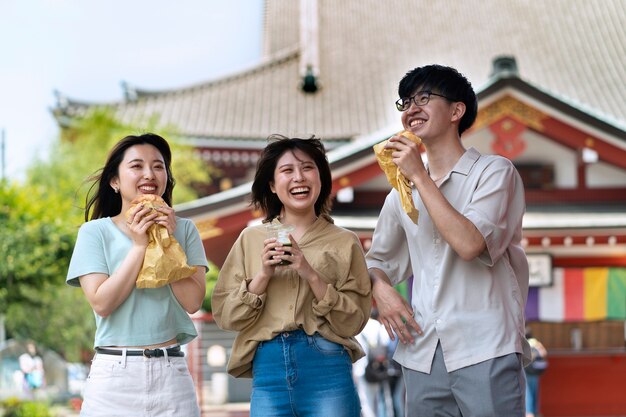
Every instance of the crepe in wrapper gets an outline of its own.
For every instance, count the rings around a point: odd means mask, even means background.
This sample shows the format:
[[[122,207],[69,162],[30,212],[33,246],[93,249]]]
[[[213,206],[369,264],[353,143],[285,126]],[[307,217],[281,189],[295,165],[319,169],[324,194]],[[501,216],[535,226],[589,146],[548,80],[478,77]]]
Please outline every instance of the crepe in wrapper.
[[[145,254],[143,264],[136,281],[136,288],[158,288],[188,277],[195,273],[196,268],[187,265],[187,257],[181,246],[172,234],[171,235],[165,226],[158,224],[154,224],[148,228],[149,242]],[[129,218],[131,213],[137,204],[141,204],[154,210],[158,207],[162,207],[167,205],[162,198],[156,195],[147,194],[136,198],[132,202],[132,206],[126,213],[126,217]]]
[[[412,196],[412,187],[410,181],[402,174],[400,169],[393,163],[392,158],[393,149],[385,149],[388,139],[373,146],[374,151],[379,165],[385,174],[390,185],[398,191],[403,209],[415,224],[418,224],[419,211],[415,208]],[[396,134],[402,136],[418,144],[421,144],[421,139],[411,132],[406,130]]]

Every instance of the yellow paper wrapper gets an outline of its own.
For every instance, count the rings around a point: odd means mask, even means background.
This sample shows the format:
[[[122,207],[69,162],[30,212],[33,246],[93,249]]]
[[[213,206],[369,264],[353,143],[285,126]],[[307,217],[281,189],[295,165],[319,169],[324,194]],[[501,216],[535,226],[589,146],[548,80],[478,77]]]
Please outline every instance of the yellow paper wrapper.
[[[148,229],[149,241],[144,258],[143,264],[136,281],[136,288],[158,288],[188,277],[194,274],[197,268],[188,266],[186,255],[178,242],[173,235],[170,235],[166,227],[158,224],[154,224]],[[130,213],[137,204],[143,204],[147,207],[155,208],[165,206],[166,204],[161,197],[154,195],[144,195],[133,200],[131,208],[126,213],[127,219]]]
[[[373,146],[374,151],[379,165],[385,174],[390,185],[397,190],[400,196],[401,204],[403,209],[415,224],[418,224],[419,211],[415,208],[412,196],[412,187],[409,180],[403,175],[398,167],[392,161],[393,149],[384,149],[388,141],[386,140]],[[397,134],[405,137],[420,145],[421,139],[409,131],[402,131]]]

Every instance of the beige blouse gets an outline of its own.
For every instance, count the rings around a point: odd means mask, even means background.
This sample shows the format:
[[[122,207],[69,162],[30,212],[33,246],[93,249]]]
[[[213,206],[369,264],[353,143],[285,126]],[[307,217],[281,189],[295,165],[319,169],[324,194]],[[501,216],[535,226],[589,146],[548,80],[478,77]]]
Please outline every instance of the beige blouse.
[[[371,306],[371,285],[362,248],[356,235],[352,232],[339,227],[320,217],[301,238],[298,244],[309,263],[328,285],[325,297],[318,301],[307,282],[294,271],[281,267],[276,268],[276,273],[270,280],[266,292],[260,296],[247,291],[248,284],[261,268],[261,255],[266,234],[265,225],[247,227],[241,234],[232,248],[220,272],[212,298],[213,317],[222,329],[240,332],[234,343],[227,371],[235,377],[252,377],[252,361],[259,342],[270,340],[281,332],[302,329],[310,336],[316,332],[327,339],[345,346],[353,362],[364,355],[354,336],[362,330],[369,317]]]

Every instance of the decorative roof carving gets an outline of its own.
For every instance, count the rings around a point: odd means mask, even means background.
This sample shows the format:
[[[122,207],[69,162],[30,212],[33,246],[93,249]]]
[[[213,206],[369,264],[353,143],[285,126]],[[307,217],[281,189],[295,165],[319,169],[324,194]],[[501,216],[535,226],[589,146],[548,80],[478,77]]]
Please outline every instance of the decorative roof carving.
[[[532,107],[511,96],[507,96],[481,109],[472,128],[474,130],[478,130],[484,127],[491,125],[503,118],[508,116],[538,131],[544,131],[542,120],[546,119],[548,116],[535,108]]]

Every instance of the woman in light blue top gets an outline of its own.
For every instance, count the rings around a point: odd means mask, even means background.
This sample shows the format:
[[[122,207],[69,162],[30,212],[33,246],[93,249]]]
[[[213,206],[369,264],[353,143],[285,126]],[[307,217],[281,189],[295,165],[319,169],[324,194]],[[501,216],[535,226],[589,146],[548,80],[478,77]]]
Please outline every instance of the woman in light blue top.
[[[94,312],[97,326],[94,346],[96,351],[84,392],[81,416],[200,416],[195,389],[180,345],[190,342],[197,334],[189,315],[200,309],[205,293],[205,276],[208,266],[199,234],[192,221],[176,217],[172,206],[172,193],[175,182],[171,172],[171,152],[167,141],[158,135],[149,133],[124,138],[112,149],[103,168],[91,178],[93,182],[86,199],[85,222],[80,228],[67,275],[68,284],[81,287]],[[136,288],[135,282],[140,271],[149,240],[147,230],[154,224],[165,226],[181,245],[187,257],[187,264],[197,268],[192,276],[158,288],[144,289]],[[155,194],[162,197],[168,206],[154,210],[139,204],[126,216],[133,200],[143,194]]]

